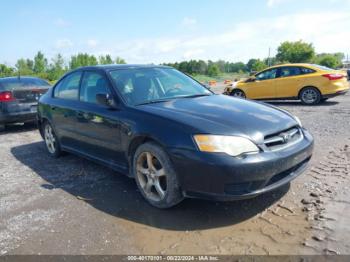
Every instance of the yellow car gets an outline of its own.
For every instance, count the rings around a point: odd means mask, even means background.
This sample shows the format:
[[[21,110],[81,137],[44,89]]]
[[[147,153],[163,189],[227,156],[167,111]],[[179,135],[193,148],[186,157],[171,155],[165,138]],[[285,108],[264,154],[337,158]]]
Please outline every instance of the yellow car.
[[[323,66],[312,64],[284,64],[282,65],[274,66],[266,69],[245,80],[239,81],[234,83],[230,86],[226,87],[224,94],[239,97],[253,99],[264,99],[268,100],[275,99],[300,99],[303,104],[311,105],[316,104],[338,95],[345,94],[349,89],[349,83],[347,79],[346,73],[328,68]]]

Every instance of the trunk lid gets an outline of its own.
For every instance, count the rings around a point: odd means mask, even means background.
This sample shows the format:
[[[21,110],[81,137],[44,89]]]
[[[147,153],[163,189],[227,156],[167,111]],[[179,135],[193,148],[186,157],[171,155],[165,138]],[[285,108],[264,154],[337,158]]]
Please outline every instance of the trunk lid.
[[[42,87],[33,87],[35,86],[31,87],[21,88],[11,90],[13,94],[13,95],[19,103],[33,103],[38,102],[39,98],[48,90],[48,88]]]

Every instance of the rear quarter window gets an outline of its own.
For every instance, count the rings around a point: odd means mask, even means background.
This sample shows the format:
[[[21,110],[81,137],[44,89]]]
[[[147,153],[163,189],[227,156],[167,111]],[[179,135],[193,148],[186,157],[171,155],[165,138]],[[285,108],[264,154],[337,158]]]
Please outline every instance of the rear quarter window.
[[[310,74],[316,72],[316,71],[310,68],[301,67],[300,70],[302,75],[303,74]]]
[[[64,78],[55,86],[54,91],[54,97],[57,98],[72,100],[78,100],[79,87],[82,74],[82,72],[75,72],[68,75]]]

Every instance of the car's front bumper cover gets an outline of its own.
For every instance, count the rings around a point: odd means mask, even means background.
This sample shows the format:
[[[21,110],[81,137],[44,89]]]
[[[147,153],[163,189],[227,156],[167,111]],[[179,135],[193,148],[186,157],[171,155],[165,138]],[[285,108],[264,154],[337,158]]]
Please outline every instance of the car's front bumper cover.
[[[313,137],[304,129],[304,139],[298,143],[279,151],[262,152],[257,154],[248,155],[243,158],[239,158],[233,157],[223,154],[203,153],[198,151],[182,149],[170,149],[170,156],[179,178],[184,195],[189,197],[202,198],[216,200],[233,200],[250,198],[275,189],[288,183],[302,173],[306,168],[308,163],[311,158],[313,149]]]

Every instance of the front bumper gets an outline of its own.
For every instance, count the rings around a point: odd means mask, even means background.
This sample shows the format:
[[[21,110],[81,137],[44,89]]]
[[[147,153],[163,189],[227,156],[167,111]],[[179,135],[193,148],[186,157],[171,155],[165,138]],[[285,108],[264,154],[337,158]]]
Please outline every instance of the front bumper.
[[[180,181],[185,196],[189,197],[200,198],[224,201],[251,198],[261,194],[275,189],[288,183],[302,173],[306,168],[308,163],[311,158],[313,149],[313,137],[304,129],[304,139],[298,143],[279,151],[262,152],[257,154],[248,155],[243,158],[232,157],[225,154],[217,154],[178,149],[172,149],[170,155]]]

